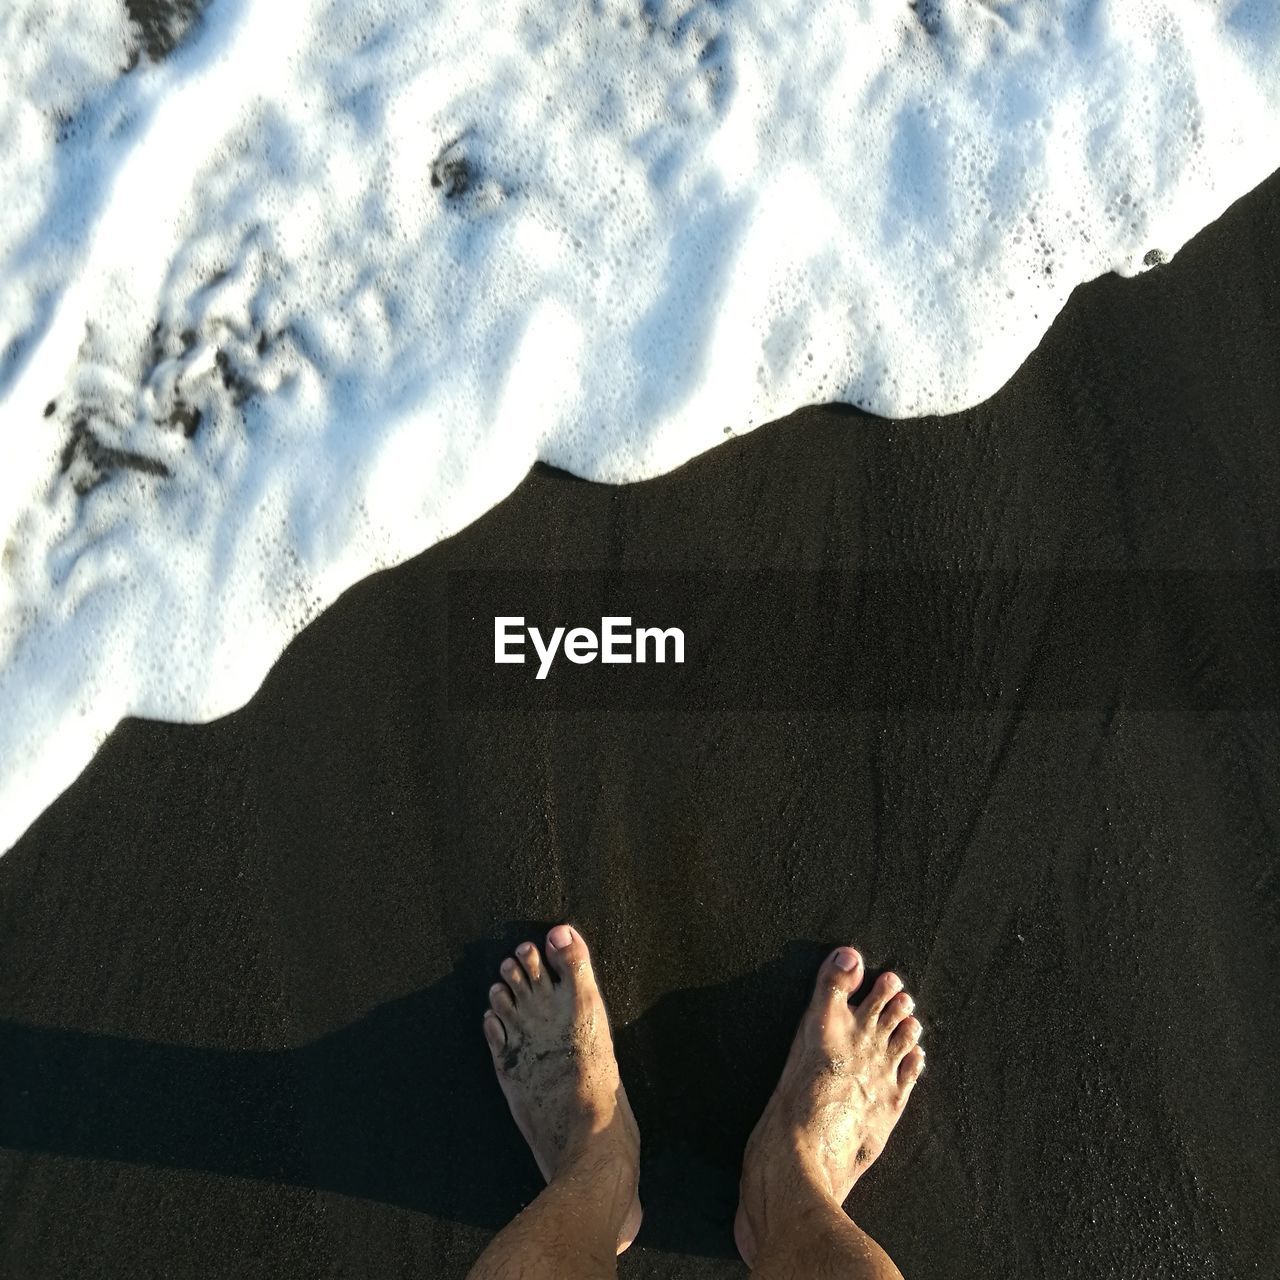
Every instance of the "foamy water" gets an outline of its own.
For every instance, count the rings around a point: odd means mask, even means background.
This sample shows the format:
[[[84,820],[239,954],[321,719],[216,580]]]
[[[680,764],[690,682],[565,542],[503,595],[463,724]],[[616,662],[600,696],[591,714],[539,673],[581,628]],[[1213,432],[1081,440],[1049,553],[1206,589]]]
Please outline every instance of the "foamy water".
[[[0,22],[0,848],[6,848],[76,775],[123,715],[205,720],[243,704],[291,636],[349,584],[460,529],[504,497],[539,458],[599,481],[647,478],[807,402],[841,400],[893,417],[959,409],[991,395],[1029,354],[1077,282],[1163,259],[1280,164],[1280,8],[1267,0],[1069,0],[1060,4],[989,0],[723,0],[719,3],[214,0],[167,58],[152,60],[122,6],[109,0],[7,0]]]

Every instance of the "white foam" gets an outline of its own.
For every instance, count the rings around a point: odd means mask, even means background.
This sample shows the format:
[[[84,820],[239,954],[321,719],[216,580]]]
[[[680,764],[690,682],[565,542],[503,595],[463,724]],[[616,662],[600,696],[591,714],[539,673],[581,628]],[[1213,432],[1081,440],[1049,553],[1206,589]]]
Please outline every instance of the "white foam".
[[[113,0],[7,0],[0,24],[0,848],[7,848],[79,771],[123,714],[202,721],[248,699],[288,639],[351,582],[457,531],[509,493],[537,458],[608,482],[645,478],[805,403],[840,399],[891,417],[954,410],[994,393],[1033,348],[1075,284],[1109,270],[1136,272],[1151,249],[1167,255],[1280,164],[1280,11],[1267,0],[916,0],[686,0],[513,3],[472,0],[215,0],[174,54],[123,73],[138,38]]]

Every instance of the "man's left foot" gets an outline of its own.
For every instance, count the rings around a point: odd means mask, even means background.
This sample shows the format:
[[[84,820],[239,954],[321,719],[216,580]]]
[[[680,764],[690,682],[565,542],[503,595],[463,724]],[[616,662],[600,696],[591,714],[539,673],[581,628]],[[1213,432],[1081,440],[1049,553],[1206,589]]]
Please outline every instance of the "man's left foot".
[[[641,1209],[638,1197],[639,1132],[620,1079],[605,1007],[595,980],[586,943],[572,926],[561,924],[547,935],[545,958],[533,943],[525,942],[501,966],[502,981],[490,988],[490,1009],[484,1014],[484,1033],[492,1053],[498,1078],[515,1120],[548,1183],[575,1161],[589,1160],[602,1186],[615,1185],[619,1211],[618,1253],[629,1247],[640,1227]]]
[[[735,1236],[742,1259],[753,1267],[758,1247],[773,1225],[797,1219],[799,1207],[821,1199],[838,1208],[883,1149],[923,1069],[926,1056],[918,1043],[923,1027],[913,1015],[914,1002],[895,973],[882,973],[858,1005],[850,1003],[865,976],[862,956],[851,947],[838,947],[819,970],[814,992],[799,1027],[781,1079],[749,1141],[745,1153]]]

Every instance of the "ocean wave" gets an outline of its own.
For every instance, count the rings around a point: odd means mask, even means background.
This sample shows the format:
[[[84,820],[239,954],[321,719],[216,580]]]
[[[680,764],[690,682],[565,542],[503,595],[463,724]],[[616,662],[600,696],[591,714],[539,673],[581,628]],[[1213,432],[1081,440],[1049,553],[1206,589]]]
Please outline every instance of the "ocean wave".
[[[892,418],[953,411],[988,397],[1017,369],[1080,281],[1160,263],[1280,163],[1280,11],[1262,0],[914,0],[570,0],[543,4],[326,0],[170,0],[10,0],[0,21],[0,396],[0,848],[6,848],[77,774],[123,715],[205,721],[243,704],[291,637],[351,583],[464,527],[510,492],[537,458],[603,482],[645,479],[805,403],[840,400]]]

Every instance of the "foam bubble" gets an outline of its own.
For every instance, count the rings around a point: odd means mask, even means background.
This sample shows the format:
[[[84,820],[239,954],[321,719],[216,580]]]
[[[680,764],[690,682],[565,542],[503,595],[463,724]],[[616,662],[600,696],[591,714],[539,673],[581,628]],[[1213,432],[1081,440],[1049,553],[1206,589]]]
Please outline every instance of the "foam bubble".
[[[75,775],[125,713],[201,721],[247,700],[288,639],[350,583],[459,529],[509,493],[538,457],[596,480],[652,477],[725,439],[816,399],[840,399],[895,418],[958,409],[991,395],[1023,361],[1079,281],[1163,260],[1280,162],[1280,15],[1266,0],[877,1],[836,0],[566,0],[562,5],[398,0],[216,0],[208,5],[10,0],[0,22],[0,406],[5,430],[0,492],[0,847],[6,847]]]

